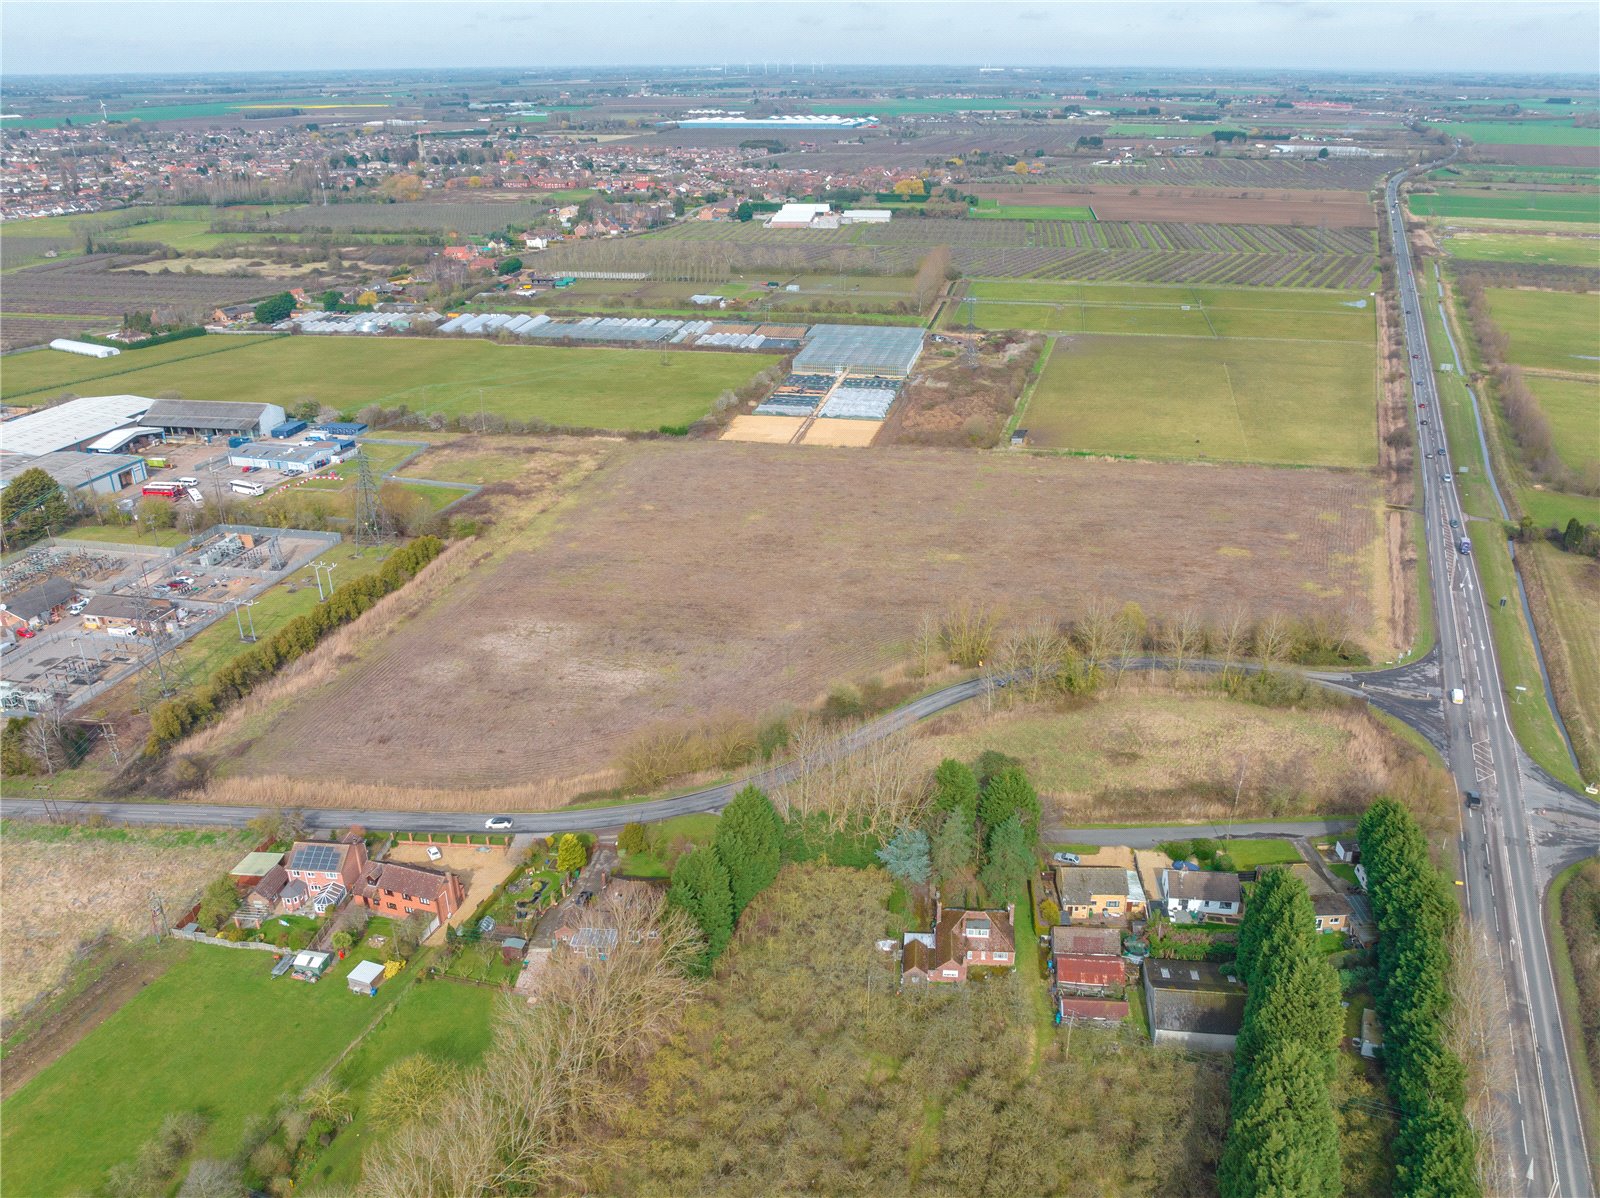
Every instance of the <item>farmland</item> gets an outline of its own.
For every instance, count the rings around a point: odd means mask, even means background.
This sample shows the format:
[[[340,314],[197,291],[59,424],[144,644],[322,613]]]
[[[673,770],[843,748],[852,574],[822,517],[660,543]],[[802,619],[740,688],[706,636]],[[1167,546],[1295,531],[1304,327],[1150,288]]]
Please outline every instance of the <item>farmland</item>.
[[[991,748],[1021,759],[1042,795],[1046,824],[1073,826],[1101,822],[1148,821],[1203,821],[1227,818],[1291,818],[1361,811],[1386,785],[1389,765],[1401,748],[1363,712],[1295,711],[1257,707],[1206,694],[1183,693],[1158,684],[1145,687],[1122,685],[1113,693],[1066,712],[1026,710],[983,718],[972,712],[943,716],[930,727],[920,747],[930,764],[949,756],[969,761]],[[1253,763],[1236,799],[1238,761]]]
[[[1091,208],[1082,206],[1050,205],[1004,206],[988,202],[971,209],[969,214],[970,218],[987,219],[1052,221],[1094,221],[1097,215]]]
[[[1587,465],[1600,460],[1600,378],[1585,380],[1530,377],[1527,381],[1549,422],[1557,453],[1570,470],[1581,471]]]
[[[1587,147],[1600,148],[1600,129],[1589,127],[1575,127],[1570,119],[1510,122],[1462,122],[1439,125],[1438,129],[1450,136],[1468,139],[1480,145],[1519,145]]]
[[[1593,224],[1600,223],[1600,191],[1519,191],[1501,188],[1477,190],[1459,189],[1433,194],[1413,194],[1409,200],[1411,211],[1418,215],[1448,218]]]
[[[1368,195],[1355,191],[1280,190],[1237,190],[1214,187],[1207,188],[1094,186],[1056,187],[1033,185],[1019,188],[977,187],[976,194],[1010,205],[1074,202],[1091,206],[1097,218],[1103,221],[1183,222],[1253,225],[1346,228],[1372,228],[1377,216]]]
[[[307,985],[269,977],[271,955],[184,944],[171,967],[9,1099],[1,1142],[0,1183],[8,1194],[57,1194],[84,1191],[96,1185],[110,1166],[132,1157],[168,1113],[199,1110],[209,1118],[197,1154],[224,1157],[237,1148],[246,1119],[268,1108],[275,1098],[305,1086],[402,986],[397,980],[385,985],[376,1001],[351,993],[342,980],[352,962],[341,963],[321,984]]]
[[[1377,461],[1373,350],[1347,343],[1148,337],[1132,352],[1122,337],[1089,336],[1058,343],[1023,418],[1034,444],[1086,452],[1340,466],[1371,466]]]
[[[302,207],[253,224],[261,232],[303,232],[313,230],[390,232],[411,231],[439,234],[451,232],[469,236],[500,232],[511,224],[536,225],[553,203],[579,202],[572,199],[524,193],[500,200],[446,201],[423,201],[401,204],[347,204]]]
[[[369,784],[372,802],[486,805],[506,778],[526,779],[547,803],[613,780],[614,756],[640,730],[690,711],[755,714],[779,705],[810,703],[833,683],[875,675],[900,659],[918,617],[967,598],[1023,615],[1094,593],[1141,601],[1151,613],[1241,603],[1253,609],[1336,613],[1365,638],[1373,628],[1377,484],[1360,474],[1080,462],[1050,458],[988,458],[934,450],[807,450],[725,443],[619,446],[554,518],[539,516],[505,538],[495,558],[359,655],[360,661],[249,721],[249,743],[220,786],[228,794],[285,795],[275,776]],[[450,720],[430,705],[399,698],[449,692]],[[1185,544],[1156,567],[1141,547]]]
[[[1443,244],[1452,257],[1468,260],[1536,265],[1567,265],[1600,268],[1600,238],[1456,231],[1449,234]]]
[[[647,430],[662,425],[689,424],[703,416],[722,390],[739,387],[771,362],[768,356],[733,353],[658,353],[635,350],[501,345],[479,340],[373,339],[297,337],[254,340],[244,348],[199,358],[180,357],[109,378],[75,383],[73,389],[83,395],[127,393],[153,395],[173,389],[192,399],[285,403],[311,398],[351,414],[370,404],[448,416],[481,411],[508,419],[568,426]]]
[[[1508,360],[1525,367],[1571,374],[1600,375],[1600,350],[1596,344],[1595,330],[1600,327],[1600,294],[1491,289],[1486,292],[1494,319],[1509,339]]]
[[[217,353],[233,352],[261,342],[269,338],[240,335],[191,338],[142,349],[126,349],[116,357],[100,359],[45,349],[8,357],[0,384],[0,397],[8,403],[37,403],[66,391],[97,394],[118,393],[117,384],[107,381],[132,372],[165,366],[171,363]]]
[[[6,821],[0,831],[0,858],[4,871],[6,919],[0,923],[0,953],[7,965],[0,977],[0,1011],[8,1020],[26,1003],[60,983],[79,944],[108,931],[124,937],[148,931],[152,893],[161,897],[174,914],[186,908],[207,881],[233,864],[250,846],[240,831],[186,831],[67,828]]]

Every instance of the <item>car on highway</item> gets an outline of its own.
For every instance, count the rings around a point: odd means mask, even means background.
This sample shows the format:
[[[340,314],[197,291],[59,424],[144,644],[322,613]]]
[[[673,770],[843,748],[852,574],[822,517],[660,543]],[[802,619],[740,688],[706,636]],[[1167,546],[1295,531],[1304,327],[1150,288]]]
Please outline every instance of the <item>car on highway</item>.
[[[1449,522],[1451,529],[1459,528],[1459,520],[1455,518],[1451,518]]]
[[[1449,472],[1444,472],[1441,476],[1441,481],[1448,483],[1453,481],[1453,475]]]
[[[1455,705],[1460,705],[1464,704],[1464,693],[1463,688],[1452,688],[1450,695],[1451,703]]]
[[[1066,852],[1056,852],[1052,854],[1052,861],[1057,864],[1073,865],[1077,865],[1081,864],[1081,859],[1077,854]]]
[[[513,826],[513,820],[507,816],[492,816],[486,820],[485,826],[488,830],[495,831],[510,830]]]
[[[1478,808],[1482,806],[1482,797],[1480,793],[1472,790],[1464,791],[1466,806],[1470,808]]]

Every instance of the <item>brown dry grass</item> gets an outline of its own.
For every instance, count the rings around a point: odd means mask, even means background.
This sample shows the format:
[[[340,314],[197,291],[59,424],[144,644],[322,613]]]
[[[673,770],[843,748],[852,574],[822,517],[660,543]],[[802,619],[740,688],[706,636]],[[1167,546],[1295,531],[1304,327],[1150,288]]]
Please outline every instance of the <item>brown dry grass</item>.
[[[0,846],[0,902],[5,916],[0,926],[0,1014],[8,1019],[26,1004],[60,984],[79,945],[108,931],[121,936],[137,936],[150,930],[151,896],[161,897],[169,919],[179,918],[208,882],[234,865],[248,848],[248,835],[233,829],[208,836],[160,831],[44,829],[37,838],[24,826],[8,820]]]
[[[876,421],[848,419],[819,419],[812,422],[801,442],[802,444],[841,447],[866,447],[872,444],[883,428],[882,422]]]
[[[742,414],[732,417],[722,435],[722,440],[776,444],[786,444],[791,443],[804,422],[796,417]]]
[[[1231,188],[1129,187],[1117,185],[1031,186],[1020,187],[978,186],[972,190],[982,198],[997,198],[1002,205],[1088,205],[1101,221],[1158,221],[1315,227],[1368,228],[1376,227],[1376,212],[1368,195],[1354,191],[1276,190],[1236,190]]]
[[[1186,607],[1339,613],[1352,628],[1370,628],[1374,482],[1358,473],[1098,462],[885,448],[872,453],[704,442],[620,446],[552,521],[503,539],[492,561],[474,568],[455,551],[396,599],[411,615],[377,609],[266,689],[251,711],[208,736],[206,749],[234,751],[213,797],[268,799],[292,779],[324,796],[394,807],[418,806],[417,792],[457,792],[453,805],[486,807],[537,795],[578,794],[608,776],[622,746],[641,729],[719,709],[758,713],[817,700],[831,683],[877,674],[904,656],[918,618],[966,598],[1011,612],[1073,612],[1087,593],[1138,601],[1153,615]],[[1252,547],[1248,558],[1222,552],[1238,544]]]
[[[1174,687],[1170,678],[1139,675],[1093,701],[1064,711],[1035,708],[985,715],[975,706],[937,719],[920,745],[930,765],[947,756],[970,760],[990,748],[1021,758],[1042,795],[1047,824],[1070,826],[1093,822],[1190,821],[1356,814],[1385,789],[1396,766],[1414,752],[1362,710],[1275,710],[1232,701],[1208,691],[1187,692]],[[1241,767],[1245,776],[1236,809],[1234,797]]]
[[[1564,552],[1549,544],[1534,544],[1518,554],[1556,699],[1586,779],[1600,777],[1600,565],[1590,558]]]

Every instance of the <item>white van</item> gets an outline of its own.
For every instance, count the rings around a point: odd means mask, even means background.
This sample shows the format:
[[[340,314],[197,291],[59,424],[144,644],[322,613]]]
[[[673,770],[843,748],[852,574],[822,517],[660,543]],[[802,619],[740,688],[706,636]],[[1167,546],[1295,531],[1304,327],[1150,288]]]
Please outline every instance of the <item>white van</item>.
[[[242,479],[234,479],[230,484],[232,491],[237,494],[253,496],[260,496],[265,494],[266,488],[264,484],[252,480]]]
[[[192,476],[183,476],[175,480],[179,486],[186,488],[193,488],[199,486],[199,479]]]
[[[1452,704],[1460,705],[1464,703],[1464,691],[1460,688],[1453,688],[1450,696]]]

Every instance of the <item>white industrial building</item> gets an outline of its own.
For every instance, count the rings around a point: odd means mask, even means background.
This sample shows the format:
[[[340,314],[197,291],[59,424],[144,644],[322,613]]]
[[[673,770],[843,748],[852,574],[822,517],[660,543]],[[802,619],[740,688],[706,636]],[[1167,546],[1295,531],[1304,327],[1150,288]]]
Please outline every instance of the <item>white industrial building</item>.
[[[35,457],[64,450],[82,448],[117,430],[137,426],[156,400],[124,394],[72,400],[0,423],[0,452]]]
[[[837,227],[838,218],[832,212],[831,205],[826,203],[786,203],[766,220],[766,226],[770,228],[790,228],[795,229]]]
[[[307,473],[332,463],[337,457],[338,443],[329,441],[311,445],[289,445],[248,442],[228,451],[229,464],[242,469],[275,470],[285,474]]]
[[[84,490],[97,494],[111,494],[144,481],[148,476],[148,465],[142,457],[122,454],[63,451],[35,457],[8,455],[0,456],[0,490],[28,469],[41,468],[66,491]]]
[[[211,401],[169,400],[164,399],[151,402],[140,423],[161,429],[167,436],[202,437],[230,436],[267,437],[273,429],[286,422],[286,411],[277,404]]]

